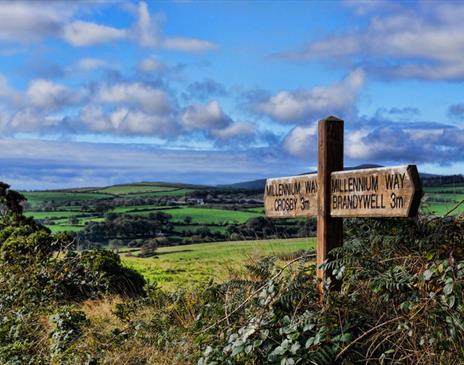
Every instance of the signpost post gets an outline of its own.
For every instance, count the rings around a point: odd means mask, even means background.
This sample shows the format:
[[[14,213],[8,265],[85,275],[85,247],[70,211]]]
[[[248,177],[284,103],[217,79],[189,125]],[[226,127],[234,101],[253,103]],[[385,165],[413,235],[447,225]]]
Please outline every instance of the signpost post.
[[[417,169],[415,165],[343,171],[343,121],[334,117],[329,117],[320,121],[318,125],[318,174],[312,174],[270,179],[266,181],[264,197],[266,216],[271,218],[310,217],[317,216],[317,277],[324,279],[324,273],[319,266],[327,260],[327,255],[330,250],[343,244],[343,218],[356,217],[412,217],[417,215],[422,195],[422,188]]]

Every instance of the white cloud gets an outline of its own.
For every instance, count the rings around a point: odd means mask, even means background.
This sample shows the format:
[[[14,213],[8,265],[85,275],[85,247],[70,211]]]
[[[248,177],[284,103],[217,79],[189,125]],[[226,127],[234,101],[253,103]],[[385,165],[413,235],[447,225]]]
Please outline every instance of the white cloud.
[[[226,128],[231,122],[231,118],[224,113],[217,101],[212,101],[206,104],[197,104],[186,107],[181,116],[181,123],[187,130],[198,129],[215,129]]]
[[[354,159],[361,160],[365,160],[367,161],[372,153],[372,146],[367,145],[364,140],[369,134],[369,130],[361,129],[360,130],[352,131],[347,134],[345,145],[345,152],[347,157]]]
[[[118,108],[107,114],[100,106],[87,106],[81,110],[79,117],[79,121],[83,123],[84,127],[84,131],[88,132],[109,133],[113,134],[130,135],[159,136],[164,137],[173,134],[176,129],[175,121],[169,116],[158,115],[145,113],[141,111],[136,111],[123,107]]]
[[[164,65],[157,59],[153,57],[149,57],[142,60],[137,67],[137,69],[143,72],[149,73],[157,71],[161,71],[164,69]]]
[[[58,4],[33,2],[14,2],[0,1],[0,40],[11,41],[28,42],[39,39],[45,36],[51,36],[59,34],[61,27],[62,21],[70,15],[68,11]]]
[[[174,38],[165,38],[162,44],[165,48],[189,52],[200,52],[204,51],[213,50],[218,47],[213,43],[208,41],[191,38],[176,37]]]
[[[141,47],[156,47],[160,45],[161,41],[160,27],[159,23],[161,20],[159,16],[154,19],[150,15],[147,4],[144,2],[140,2],[137,9],[137,16],[138,18],[133,30],[133,35]]]
[[[171,112],[172,108],[170,99],[166,92],[160,88],[154,87],[137,82],[131,83],[120,83],[110,86],[103,85],[100,89],[98,95],[98,99],[103,102],[110,103],[123,103],[135,105],[144,111],[159,114],[166,114]]]
[[[166,37],[162,35],[162,18],[160,14],[151,15],[145,2],[140,2],[137,8],[137,21],[131,32],[131,37],[135,39],[141,47],[157,47],[189,52],[195,52],[208,51],[216,48],[216,45],[208,41],[194,38],[184,37]]]
[[[100,4],[80,2],[73,3],[69,2],[47,1],[21,2],[0,1],[0,41],[17,42],[28,42],[41,40],[47,37],[60,37],[73,46],[80,47],[125,40],[135,41],[140,47],[164,48],[188,52],[208,51],[217,47],[209,41],[187,37],[167,37],[162,35],[162,14],[150,14],[147,3],[142,1],[136,6],[126,6],[126,10],[135,8],[135,22],[132,27],[118,28],[112,26],[76,19],[83,9],[94,7]]]
[[[76,102],[78,99],[71,91],[64,86],[44,79],[35,79],[30,82],[26,94],[29,102],[32,106],[45,109],[52,110],[58,109],[68,104]]]
[[[37,110],[28,108],[17,111],[13,115],[4,126],[4,132],[8,134],[14,132],[14,133],[21,132],[46,132],[51,130],[58,131],[59,128],[63,120],[52,116],[48,116],[37,112]]]
[[[402,6],[400,2],[390,8],[388,12],[374,15],[369,14],[372,5],[378,2],[361,2],[357,1],[356,8],[365,9],[357,14],[367,17],[368,25],[362,30],[347,29],[339,34],[314,41],[297,51],[281,53],[280,57],[292,60],[329,59],[334,62],[346,62],[348,58],[354,64],[364,64],[366,69],[390,77],[438,80],[455,80],[464,78],[464,68],[461,63],[464,56],[464,24],[461,19],[464,14],[464,4],[459,2],[447,3],[438,3],[433,6],[426,2],[416,4],[412,7]]]
[[[1,74],[0,75],[0,98],[3,98],[11,102],[16,105],[20,103],[22,98],[20,93],[11,87],[6,77]]]
[[[297,156],[306,159],[310,156],[312,156],[314,160],[315,156],[317,149],[317,123],[309,127],[301,127],[299,126],[292,129],[283,140],[282,146],[284,150],[291,155]]]
[[[258,102],[255,106],[255,110],[271,117],[276,120],[284,122],[294,122],[304,120],[306,123],[310,119],[321,117],[332,114],[344,114],[346,110],[353,108],[359,92],[364,83],[365,77],[363,71],[359,69],[352,72],[343,80],[334,84],[326,86],[318,86],[310,90],[286,91],[282,91],[264,101]]]
[[[107,66],[107,62],[105,60],[94,58],[82,58],[84,59],[80,59],[77,63],[77,67],[79,70],[88,71],[94,70],[105,67]]]
[[[63,35],[64,39],[74,46],[89,46],[101,43],[105,43],[123,39],[126,37],[126,30],[120,29],[94,23],[81,21],[75,21],[64,26]]]
[[[228,140],[233,138],[237,138],[250,137],[255,135],[257,131],[257,125],[253,123],[239,122],[235,122],[222,129],[213,129],[212,132],[213,136],[223,140]]]

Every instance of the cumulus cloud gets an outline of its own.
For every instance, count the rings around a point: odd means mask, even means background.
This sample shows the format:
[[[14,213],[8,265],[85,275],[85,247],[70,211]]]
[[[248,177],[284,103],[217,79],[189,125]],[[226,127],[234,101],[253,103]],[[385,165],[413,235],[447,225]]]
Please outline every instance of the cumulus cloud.
[[[26,108],[18,111],[11,116],[11,117],[3,127],[3,132],[7,134],[11,134],[11,132],[37,132],[41,133],[54,132],[59,132],[63,131],[63,119],[44,114],[45,113],[38,113],[36,109]]]
[[[427,163],[444,166],[464,160],[464,129],[453,125],[433,122],[395,122],[389,119],[379,119],[375,115],[371,118],[361,119],[353,123],[345,123],[345,131],[344,156],[346,165],[373,162],[384,164],[413,163],[422,164]],[[299,126],[292,128],[282,141],[281,148],[288,154],[313,163],[317,162],[317,122],[308,126]]]
[[[116,109],[107,114],[101,106],[86,106],[80,112],[79,117],[79,121],[83,123],[85,127],[84,131],[89,132],[108,133],[126,135],[145,135],[168,136],[173,134],[176,129],[175,121],[168,116],[145,113],[139,110],[133,110],[122,107]]]
[[[59,4],[34,2],[10,2],[2,1],[0,4],[0,40],[7,41],[11,41],[28,42],[39,39],[46,36],[52,36],[58,34],[62,26],[62,21],[70,15],[68,11]]]
[[[183,97],[188,100],[191,99],[204,100],[208,99],[212,97],[225,96],[227,95],[227,91],[225,87],[221,84],[211,79],[206,79],[202,81],[197,81],[190,84],[187,88],[185,93],[183,93]]]
[[[78,61],[76,66],[78,70],[86,71],[90,71],[106,67],[108,63],[104,60],[96,58],[83,58]]]
[[[61,107],[70,105],[78,100],[77,96],[64,86],[44,79],[35,79],[30,82],[26,94],[30,105],[40,108],[50,110],[55,110],[61,108]]]
[[[74,21],[64,27],[63,34],[63,38],[73,46],[89,46],[98,44],[111,42],[122,39],[126,37],[126,31],[124,30],[111,27],[90,22],[78,21]]]
[[[240,122],[235,122],[222,129],[213,129],[212,134],[216,137],[222,140],[229,140],[233,138],[237,138],[237,137],[241,139],[245,138],[252,137],[256,134],[258,128],[256,124],[252,123]]]
[[[7,2],[0,2],[0,41],[15,42],[23,42],[38,41],[48,37],[54,37],[61,38],[73,46],[78,47],[92,46],[104,43],[111,43],[123,40],[133,40],[142,47],[156,47],[188,52],[199,52],[212,50],[217,47],[214,43],[201,39],[186,37],[167,37],[162,35],[162,16],[158,14],[151,15],[146,2],[140,2],[134,11],[136,19],[132,27],[120,28],[98,23],[76,19],[83,9],[101,6],[100,2],[95,4],[80,2],[71,4],[67,2],[39,1],[31,2],[27,1]]]
[[[164,70],[164,65],[157,59],[153,57],[149,57],[144,59],[138,64],[137,69],[142,72],[148,73],[157,72]]]
[[[443,165],[447,165],[453,162],[461,161],[464,157],[464,129],[455,126],[438,124],[427,127],[427,123],[418,123],[411,126],[391,122],[382,124],[376,128],[363,128],[349,132],[346,139],[345,148],[346,158],[358,161],[372,161],[410,163],[431,163]]]
[[[304,159],[310,156],[315,160],[317,152],[317,124],[313,124],[312,126],[307,127],[303,127],[299,126],[292,129],[285,137],[282,143],[283,150],[290,154],[290,155],[297,156]]]
[[[127,83],[118,83],[111,85],[103,85],[100,89],[97,97],[99,101],[106,103],[120,103],[130,105],[134,105],[140,108],[144,111],[159,114],[169,114],[172,110],[172,104],[169,96],[166,91],[158,87],[151,86],[140,82],[131,82]]]
[[[197,52],[208,51],[216,48],[217,47],[214,43],[204,40],[186,37],[165,37],[162,33],[162,16],[158,14],[154,16],[151,15],[145,2],[140,2],[137,8],[137,20],[129,36],[137,41],[140,46],[145,47],[159,47],[181,51],[192,52]]]
[[[403,6],[399,3],[382,13],[379,9],[386,9],[381,7],[376,7],[377,14],[371,15],[371,5],[378,2],[355,2],[358,16],[366,17],[367,25],[364,30],[346,28],[344,32],[311,42],[299,50],[280,53],[278,57],[290,60],[301,61],[316,59],[329,59],[335,62],[350,60],[354,64],[362,64],[364,68],[383,76],[397,78],[410,78],[434,80],[459,80],[464,78],[464,68],[461,61],[464,56],[464,25],[461,18],[464,13],[464,4],[455,2],[451,3],[443,2],[432,7],[419,3],[412,6]]]
[[[22,98],[19,92],[12,88],[9,83],[6,77],[1,74],[0,75],[0,98],[4,99],[14,104],[18,104],[20,103]]]
[[[219,129],[228,127],[232,121],[230,117],[223,112],[218,102],[216,101],[212,101],[206,104],[196,104],[189,106],[183,110],[181,117],[181,122],[184,128],[188,130],[197,129]]]
[[[323,86],[318,86],[310,90],[282,91],[264,100],[258,101],[251,107],[258,112],[267,115],[276,120],[282,122],[291,122],[306,121],[332,114],[346,115],[347,110],[352,109],[358,96],[360,90],[364,83],[365,78],[363,70],[357,69],[349,74],[346,78],[341,81],[331,85]]]

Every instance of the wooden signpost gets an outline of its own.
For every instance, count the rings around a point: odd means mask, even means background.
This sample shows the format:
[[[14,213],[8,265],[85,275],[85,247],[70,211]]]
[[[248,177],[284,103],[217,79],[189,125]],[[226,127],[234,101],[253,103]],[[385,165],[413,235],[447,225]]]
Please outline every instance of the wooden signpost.
[[[319,278],[324,279],[324,273],[319,266],[326,261],[328,252],[332,249],[343,244],[343,218],[356,217],[412,217],[417,215],[422,195],[422,188],[417,169],[415,165],[343,171],[343,121],[334,117],[329,117],[320,121],[318,125],[318,173],[289,177],[267,179],[265,188],[264,199],[266,216],[274,218],[305,217],[317,216],[317,274]]]

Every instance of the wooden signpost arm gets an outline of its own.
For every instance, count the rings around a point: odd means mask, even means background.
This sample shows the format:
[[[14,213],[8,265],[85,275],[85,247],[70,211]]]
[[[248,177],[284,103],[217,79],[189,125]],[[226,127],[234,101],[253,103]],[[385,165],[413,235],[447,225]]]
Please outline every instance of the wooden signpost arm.
[[[330,212],[331,178],[331,173],[335,171],[343,171],[343,136],[344,124],[343,120],[331,116],[319,121],[318,128],[318,201],[317,224],[317,274],[318,278],[324,279],[325,275],[323,270],[318,267],[327,259],[327,255],[330,250],[343,244],[343,218],[337,218],[331,217]]]

